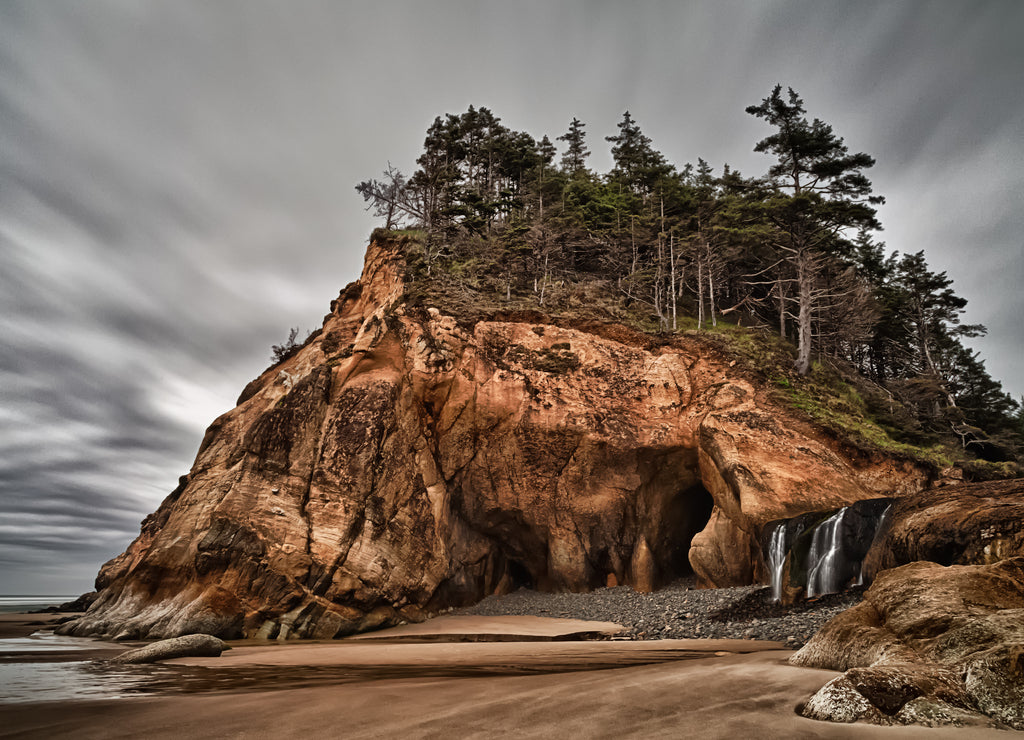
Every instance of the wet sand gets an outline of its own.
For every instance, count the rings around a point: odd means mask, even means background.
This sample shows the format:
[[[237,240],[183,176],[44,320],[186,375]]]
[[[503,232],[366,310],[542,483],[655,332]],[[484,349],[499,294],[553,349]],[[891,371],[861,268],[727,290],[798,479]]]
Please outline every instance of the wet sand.
[[[775,644],[744,640],[589,641],[416,643],[348,640],[328,643],[240,644],[219,658],[196,658],[174,661],[175,670],[240,677],[260,676],[256,691],[227,690],[115,700],[29,703],[0,706],[0,737],[39,738],[331,738],[534,737],[585,738],[659,737],[734,738],[919,738],[1014,737],[1017,733],[955,729],[893,728],[822,723],[800,718],[793,709],[836,673],[789,666],[784,661],[792,653]],[[321,671],[320,677],[295,688],[285,680],[290,671]],[[469,625],[476,634],[487,625]]]
[[[616,623],[564,618],[553,618],[530,616],[491,616],[486,618],[456,615],[438,617],[419,623],[408,624],[349,637],[353,641],[410,640],[419,642],[436,641],[531,641],[589,639],[608,637],[622,633],[626,628]]]
[[[60,618],[72,615],[61,613],[41,613],[37,614],[15,613],[1,613],[0,618],[0,639],[7,638],[24,637],[38,630],[52,628]]]
[[[17,643],[23,643],[24,639],[37,632],[52,630],[60,619],[69,615],[60,613],[23,614],[11,613],[0,614],[0,664],[16,662],[53,662],[93,660],[100,660],[112,657],[135,643],[127,644],[69,638],[63,638],[58,642],[81,643],[63,650],[59,644],[20,647]],[[0,685],[0,697],[4,688]]]

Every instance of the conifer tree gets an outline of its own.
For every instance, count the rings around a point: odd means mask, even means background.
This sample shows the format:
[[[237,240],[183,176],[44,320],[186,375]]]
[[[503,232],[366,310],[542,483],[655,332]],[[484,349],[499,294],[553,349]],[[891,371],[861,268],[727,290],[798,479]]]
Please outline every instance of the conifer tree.
[[[818,284],[818,279],[830,256],[829,250],[846,229],[879,228],[874,207],[884,200],[871,194],[871,184],[862,171],[875,163],[866,153],[850,154],[842,139],[834,134],[831,126],[817,119],[808,121],[802,100],[791,87],[785,100],[778,85],[758,106],[749,106],[746,111],[772,125],[777,131],[756,144],[755,151],[773,154],[777,160],[769,169],[766,181],[770,194],[764,203],[764,214],[776,227],[775,244],[796,274],[798,355],[795,367],[800,374],[808,374],[811,366],[814,314],[817,304],[828,295]]]
[[[557,141],[566,141],[567,147],[561,158],[561,167],[568,175],[575,175],[586,169],[586,158],[591,154],[585,143],[585,124],[574,117],[571,122],[567,133],[557,137]]]
[[[639,126],[633,119],[629,111],[625,111],[622,120],[617,124],[619,131],[617,135],[605,137],[606,141],[613,144],[611,151],[615,166],[609,174],[609,179],[622,185],[639,195],[649,195],[658,179],[670,174],[673,169],[666,161],[661,153],[651,147],[652,140],[641,132]]]

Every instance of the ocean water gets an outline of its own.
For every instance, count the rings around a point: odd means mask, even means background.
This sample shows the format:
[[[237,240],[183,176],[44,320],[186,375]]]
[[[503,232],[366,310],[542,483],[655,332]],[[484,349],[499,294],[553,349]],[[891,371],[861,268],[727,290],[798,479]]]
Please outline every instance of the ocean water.
[[[16,613],[40,610],[52,606],[58,606],[64,603],[77,599],[79,595],[0,595],[0,613]]]

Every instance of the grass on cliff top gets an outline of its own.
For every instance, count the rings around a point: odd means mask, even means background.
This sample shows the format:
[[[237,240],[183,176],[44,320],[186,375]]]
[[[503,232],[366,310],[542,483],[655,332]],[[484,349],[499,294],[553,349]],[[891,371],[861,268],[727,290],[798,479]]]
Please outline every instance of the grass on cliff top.
[[[773,398],[829,431],[840,440],[866,450],[876,450],[928,464],[937,468],[947,467],[966,457],[958,449],[941,440],[911,428],[907,422],[910,415],[880,388],[850,370],[846,370],[815,361],[809,376],[801,376],[793,370],[796,357],[794,346],[774,333],[719,321],[717,327],[699,332],[701,340],[714,344],[724,354],[732,357],[747,371],[768,382]]]
[[[742,370],[767,383],[775,400],[831,432],[837,439],[862,449],[880,451],[943,469],[967,458],[959,448],[912,427],[911,415],[881,389],[852,372],[815,362],[811,375],[801,376],[794,372],[795,351],[791,343],[764,329],[747,327],[719,319],[716,325],[699,327],[695,318],[679,313],[676,332],[664,332],[649,305],[629,300],[613,282],[582,275],[577,281],[551,280],[544,289],[544,304],[539,304],[540,286],[515,284],[507,294],[509,273],[478,244],[462,248],[447,246],[433,255],[428,267],[426,233],[415,230],[389,231],[377,229],[372,238],[380,243],[393,243],[402,248],[407,260],[407,299],[410,307],[437,307],[467,326],[498,316],[516,316],[536,322],[590,320],[614,322],[669,341],[673,335],[684,335],[699,342],[728,360],[735,360]]]

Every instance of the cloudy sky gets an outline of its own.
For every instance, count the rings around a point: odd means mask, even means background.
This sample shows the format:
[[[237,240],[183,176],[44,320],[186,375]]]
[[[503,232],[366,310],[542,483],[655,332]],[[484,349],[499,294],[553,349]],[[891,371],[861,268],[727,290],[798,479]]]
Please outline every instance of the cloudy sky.
[[[946,270],[969,303],[967,321],[988,325],[989,336],[974,343],[992,372],[1015,397],[1024,394],[1021,348],[1024,332],[1024,103],[1024,2],[766,0],[459,2],[333,2],[4,0],[0,5],[0,593],[76,593],[88,590],[99,564],[121,551],[138,532],[139,523],[188,470],[205,428],[268,363],[270,345],[284,340],[290,327],[316,328],[338,290],[358,276],[367,236],[374,225],[352,186],[392,163],[409,172],[433,117],[473,105],[490,107],[510,127],[556,138],[575,115],[587,124],[593,167],[605,172],[611,162],[604,141],[627,108],[658,148],[676,164],[704,159],[760,175],[769,161],[750,151],[767,127],[743,112],[781,82],[800,92],[811,115],[831,123],[853,151],[866,151],[878,159],[870,177],[888,201],[881,213],[889,248],[924,252],[933,269]]]

